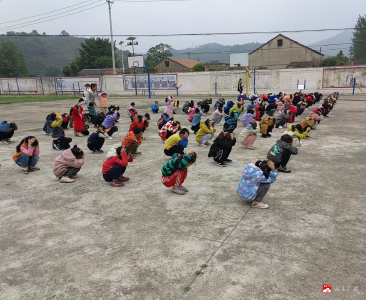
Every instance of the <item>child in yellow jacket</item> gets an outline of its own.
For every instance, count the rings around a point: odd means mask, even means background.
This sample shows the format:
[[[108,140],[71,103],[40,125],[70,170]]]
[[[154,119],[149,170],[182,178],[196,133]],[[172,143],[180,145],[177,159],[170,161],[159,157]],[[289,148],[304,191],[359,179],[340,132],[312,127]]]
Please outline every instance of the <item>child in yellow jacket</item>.
[[[214,121],[210,121],[208,118],[204,123],[202,121],[200,124],[200,128],[196,135],[196,140],[202,147],[206,147],[210,145],[209,140],[211,140],[213,138],[214,134],[216,131],[216,129],[214,129]]]

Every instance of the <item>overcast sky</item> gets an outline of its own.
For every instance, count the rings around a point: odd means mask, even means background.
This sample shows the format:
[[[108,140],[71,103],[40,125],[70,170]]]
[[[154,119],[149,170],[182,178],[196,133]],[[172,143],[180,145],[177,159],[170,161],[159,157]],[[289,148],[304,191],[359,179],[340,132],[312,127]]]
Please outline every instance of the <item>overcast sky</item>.
[[[285,0],[255,0],[251,1],[241,0],[197,0],[174,2],[165,1],[148,3],[135,0],[128,2],[116,0],[112,7],[113,30],[116,35],[152,34],[189,33],[271,31],[354,27],[359,14],[366,14],[366,0],[354,0],[350,2],[342,0],[309,0],[305,1]],[[63,29],[73,35],[80,34],[109,34],[109,24],[108,5],[103,5],[96,8],[91,7],[103,4],[105,0],[90,0],[85,4],[63,10],[59,9],[82,2],[84,0],[65,0],[61,1],[41,0],[0,0],[0,34],[10,31],[22,31],[29,32],[34,29],[40,33],[59,34]],[[251,35],[168,37],[139,37],[135,52],[145,52],[151,47],[161,42],[170,44],[176,49],[182,49],[207,43],[214,42],[226,45],[243,44],[249,42],[266,42],[277,34],[253,34]],[[307,45],[336,35],[339,31],[316,33],[284,33],[289,37],[301,43]],[[74,10],[64,14],[80,12],[69,16],[38,24],[24,26],[19,24],[62,13],[68,10]],[[8,22],[49,12],[56,9],[54,13],[10,23]],[[119,42],[127,37],[114,37]],[[45,18],[36,22],[46,21]]]

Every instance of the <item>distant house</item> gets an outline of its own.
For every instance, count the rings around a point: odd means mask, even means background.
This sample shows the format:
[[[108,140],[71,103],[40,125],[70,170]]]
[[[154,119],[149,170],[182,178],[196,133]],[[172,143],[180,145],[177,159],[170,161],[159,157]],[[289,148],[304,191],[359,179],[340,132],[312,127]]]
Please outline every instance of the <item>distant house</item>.
[[[188,70],[186,69],[192,70],[195,65],[200,63],[202,62],[197,61],[180,59],[172,58],[166,58],[154,67],[159,71],[157,72],[183,72]]]
[[[274,69],[300,67],[319,67],[321,62],[323,59],[323,54],[297,42],[281,34],[280,34],[275,37],[260,47],[249,54],[249,62],[250,68],[259,68]]]

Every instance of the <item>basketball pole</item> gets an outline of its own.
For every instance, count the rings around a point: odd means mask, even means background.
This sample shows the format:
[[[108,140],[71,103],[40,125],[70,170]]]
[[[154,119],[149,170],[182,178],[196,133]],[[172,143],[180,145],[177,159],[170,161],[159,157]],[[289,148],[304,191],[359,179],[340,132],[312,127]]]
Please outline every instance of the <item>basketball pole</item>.
[[[112,25],[111,7],[111,0],[106,0],[107,4],[108,2],[109,12],[110,27],[111,41],[112,59],[113,71],[113,75],[116,75],[115,57],[114,46],[113,32]]]

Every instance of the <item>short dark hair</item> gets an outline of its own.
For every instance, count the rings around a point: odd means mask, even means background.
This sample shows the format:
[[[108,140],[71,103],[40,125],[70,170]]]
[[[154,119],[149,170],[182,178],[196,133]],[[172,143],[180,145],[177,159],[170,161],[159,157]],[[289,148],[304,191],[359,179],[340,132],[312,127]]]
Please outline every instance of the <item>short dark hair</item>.
[[[184,128],[180,130],[179,135],[183,135],[181,134],[185,135],[183,134],[188,133],[189,136],[189,130],[186,128]]]
[[[98,85],[96,83],[92,83],[90,87],[92,88]]]
[[[249,109],[248,108],[247,113],[251,114],[255,114],[254,113],[253,109]]]
[[[135,135],[138,134],[140,134],[142,131],[143,130],[139,127],[135,127],[133,131]]]
[[[131,106],[134,106],[136,104],[133,102],[131,102]]]
[[[293,142],[293,140],[292,136],[289,135],[289,134],[285,134],[281,136],[281,141],[283,141],[289,144]]]
[[[56,114],[55,113],[51,113],[53,114],[50,114],[50,118],[53,120],[57,119],[56,118]]]
[[[200,109],[198,108],[196,108],[195,111],[196,114],[200,113]]]
[[[86,86],[84,87],[89,86],[91,85],[88,83],[84,85]]]

